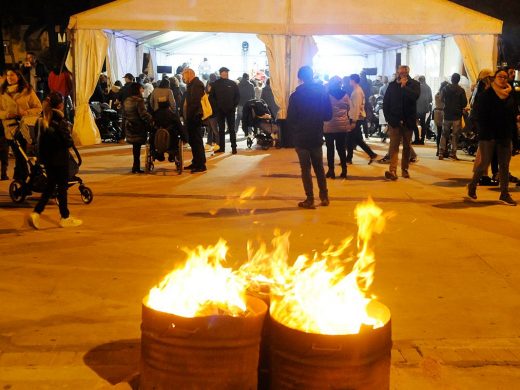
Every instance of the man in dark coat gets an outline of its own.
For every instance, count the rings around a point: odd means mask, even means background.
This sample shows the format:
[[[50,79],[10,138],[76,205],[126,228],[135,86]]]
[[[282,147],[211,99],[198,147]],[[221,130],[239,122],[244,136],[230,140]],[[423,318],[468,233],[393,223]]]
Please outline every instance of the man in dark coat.
[[[383,108],[385,118],[388,124],[388,134],[390,138],[389,154],[390,156],[390,170],[385,172],[385,178],[392,180],[397,180],[397,174],[396,174],[399,157],[399,149],[402,138],[403,142],[403,148],[401,166],[403,178],[409,178],[408,167],[409,167],[411,150],[411,141],[413,130],[416,125],[417,112],[416,108],[417,100],[420,94],[420,83],[409,77],[409,67],[404,65],[399,67],[397,79],[389,84],[388,88],[384,97]]]
[[[195,72],[190,68],[185,68],[182,74],[183,80],[186,83],[187,87],[184,99],[184,105],[183,114],[188,134],[189,142],[193,155],[192,164],[185,169],[191,169],[192,173],[207,171],[206,164],[206,159],[202,134],[201,130],[203,110],[202,109],[201,100],[205,92],[204,84],[195,76]]]
[[[311,209],[315,209],[311,169],[311,165],[317,178],[320,194],[321,206],[328,206],[329,202],[327,186],[323,164],[323,122],[332,119],[332,107],[327,94],[323,86],[313,82],[313,72],[310,67],[304,66],[298,70],[298,78],[303,84],[297,87],[294,93],[290,96],[288,108],[287,123],[294,135],[294,142],[301,168],[303,185],[306,195],[305,201],[298,203],[299,207]]]
[[[26,52],[26,59],[21,68],[21,71],[25,79],[33,88],[37,95],[40,100],[42,100],[46,97],[49,92],[47,78],[48,80],[48,71],[44,64],[38,61],[34,53],[32,52]]]
[[[426,82],[425,76],[419,76],[420,90],[420,95],[417,101],[417,115],[421,128],[421,132],[420,137],[417,125],[414,128],[414,136],[415,138],[412,144],[417,145],[423,145],[427,135],[430,123],[430,119],[426,120],[426,118],[431,111],[433,99],[433,97],[431,89]]]
[[[451,78],[451,83],[442,89],[441,94],[441,99],[444,104],[444,114],[442,135],[441,137],[439,149],[439,160],[443,160],[447,147],[447,141],[451,134],[451,150],[450,157],[455,160],[459,160],[456,154],[458,146],[458,140],[462,127],[462,118],[463,112],[468,103],[465,91],[459,84],[461,76],[457,73],[454,73]]]
[[[230,137],[231,145],[233,154],[237,153],[235,125],[235,112],[240,100],[240,95],[238,85],[233,81],[229,80],[229,68],[223,67],[219,69],[220,78],[213,83],[210,93],[211,96],[217,104],[217,116],[219,131],[219,145],[220,149],[215,153],[221,153],[225,151],[225,128],[226,122]]]
[[[235,124],[235,133],[238,129],[243,115],[243,108],[246,103],[250,100],[255,98],[255,89],[253,85],[250,81],[248,73],[244,73],[238,85],[240,97],[239,102],[237,109],[236,119]],[[249,133],[249,129],[247,126],[243,126],[244,131],[246,138]]]

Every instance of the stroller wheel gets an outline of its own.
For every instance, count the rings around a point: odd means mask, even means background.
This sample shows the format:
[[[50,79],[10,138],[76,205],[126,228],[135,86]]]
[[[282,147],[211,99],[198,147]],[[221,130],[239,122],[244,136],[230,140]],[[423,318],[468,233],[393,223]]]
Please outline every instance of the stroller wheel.
[[[17,203],[21,203],[25,200],[26,196],[24,189],[24,185],[19,181],[15,180],[10,184],[9,189],[9,194],[13,202]]]
[[[81,197],[82,201],[86,204],[90,204],[93,200],[93,194],[92,190],[88,187],[84,186],[80,186],[79,190],[80,190]]]

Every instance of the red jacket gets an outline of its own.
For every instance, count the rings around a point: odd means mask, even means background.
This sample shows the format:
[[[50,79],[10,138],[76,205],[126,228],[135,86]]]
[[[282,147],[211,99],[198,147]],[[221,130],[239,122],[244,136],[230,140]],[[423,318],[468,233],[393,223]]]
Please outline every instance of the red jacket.
[[[70,95],[72,91],[72,79],[71,75],[68,71],[64,71],[58,75],[51,70],[48,77],[48,84],[50,92],[58,92],[65,97]]]

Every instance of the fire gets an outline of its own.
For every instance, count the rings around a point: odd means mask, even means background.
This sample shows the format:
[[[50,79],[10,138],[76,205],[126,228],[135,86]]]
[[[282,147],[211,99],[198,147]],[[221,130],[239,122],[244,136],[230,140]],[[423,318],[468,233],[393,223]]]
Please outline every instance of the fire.
[[[383,320],[371,317],[366,308],[374,298],[369,292],[374,277],[375,257],[370,242],[373,235],[383,231],[387,215],[370,199],[356,207],[355,214],[358,225],[357,250],[352,245],[352,238],[344,239],[339,245],[335,246],[326,241],[326,249],[311,256],[301,255],[291,264],[289,260],[289,232],[282,233],[277,229],[271,242],[271,247],[261,241],[256,247],[249,241],[247,249],[248,261],[236,271],[223,266],[228,248],[225,241],[221,240],[214,246],[204,247],[200,246],[192,251],[186,250],[188,258],[184,267],[175,270],[165,277],[161,283],[150,291],[148,304],[152,309],[188,317],[218,314],[237,316],[246,313],[245,295],[247,291],[262,292],[269,295],[271,316],[283,325],[310,333],[337,335],[358,333],[363,325],[376,328],[384,325]],[[243,197],[251,196],[252,190]]]
[[[246,286],[241,278],[232,269],[223,267],[228,249],[226,242],[220,239],[215,246],[210,246],[206,248],[199,246],[194,250],[184,249],[188,256],[185,266],[173,271],[164,278],[160,284],[150,290],[147,305],[156,310],[191,318],[191,317],[223,314],[235,316],[243,314],[246,310],[245,296]]]

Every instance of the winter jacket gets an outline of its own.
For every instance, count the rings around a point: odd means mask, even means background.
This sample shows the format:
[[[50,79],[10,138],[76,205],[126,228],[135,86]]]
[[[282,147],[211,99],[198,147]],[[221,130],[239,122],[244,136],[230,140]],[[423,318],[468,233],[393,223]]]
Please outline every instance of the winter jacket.
[[[59,92],[62,96],[66,97],[71,95],[72,89],[72,76],[70,72],[64,70],[61,73],[57,74],[52,71],[49,73],[48,80],[48,84],[50,92]]]
[[[240,106],[244,106],[247,101],[253,99],[255,99],[255,88],[252,83],[248,80],[242,78],[240,82],[239,81],[238,86],[240,97],[238,105]]]
[[[442,127],[443,120],[444,116],[443,109],[444,111],[444,104],[442,101],[440,92],[438,92],[435,96],[434,120],[435,125],[439,128]]]
[[[404,87],[396,80],[390,83],[385,94],[383,104],[383,110],[385,118],[388,124],[393,127],[398,127],[402,122],[405,127],[411,130],[416,125],[417,111],[416,103],[420,93],[420,85],[418,81],[409,78]]]
[[[73,142],[70,130],[71,124],[64,119],[64,114],[58,110],[53,110],[51,120],[48,127],[41,130],[40,131],[38,147],[39,153],[39,160],[46,166],[59,167],[68,166],[69,162],[69,148],[73,146]]]
[[[425,114],[429,112],[430,112],[433,99],[432,98],[432,92],[430,87],[425,83],[424,84],[420,84],[420,93],[419,97],[417,101],[417,113],[420,114]]]
[[[214,97],[219,111],[226,112],[234,111],[238,105],[240,101],[240,94],[238,86],[235,82],[228,79],[221,78],[212,83],[212,88],[210,94]],[[253,98],[254,96],[254,87],[253,89]]]
[[[188,137],[184,127],[181,122],[177,112],[167,107],[161,107],[153,113],[153,117],[156,128],[164,128],[169,131],[171,135],[179,134],[181,138],[184,142],[188,142]]]
[[[351,95],[351,103],[349,113],[349,118],[355,122],[366,118],[366,114],[365,110],[366,98],[363,89],[359,85],[355,86]]]
[[[479,133],[479,139],[484,140],[511,141],[514,137],[517,130],[516,125],[516,117],[519,112],[512,92],[507,99],[503,100],[498,97],[493,88],[487,88],[479,97],[478,106],[476,109],[476,119],[478,124],[477,128]]]
[[[276,120],[279,109],[278,105],[276,104],[273,92],[270,86],[266,85],[262,90],[261,99],[265,101],[267,104],[274,120],[275,118]]]
[[[468,103],[466,95],[464,89],[457,84],[450,84],[443,88],[441,92],[441,98],[444,103],[444,120],[452,121],[455,120],[461,120],[462,114],[464,109]]]
[[[159,110],[159,101],[168,101],[172,109],[176,111],[176,102],[175,102],[172,90],[169,88],[163,88],[157,87],[159,88],[154,89],[150,96],[150,106],[153,112]]]
[[[322,85],[315,83],[304,83],[296,88],[295,92],[291,94],[289,100],[287,118],[287,125],[292,132],[294,137],[294,144],[297,148],[312,149],[323,146],[323,121],[329,121],[332,117],[332,108],[326,92]]]
[[[30,125],[34,125],[38,116],[42,113],[42,107],[41,103],[33,89],[26,88],[21,92],[15,92],[13,95],[6,92],[0,95],[0,119],[3,123],[6,138],[12,140],[18,127],[16,119],[7,119],[8,114],[15,114],[27,121]],[[22,112],[26,112],[25,117],[22,117]],[[28,138],[24,135],[26,139]]]
[[[132,82],[128,83],[128,82],[120,88],[119,93],[118,99],[122,104],[129,96],[129,87],[131,83]]]
[[[146,109],[144,99],[140,96],[131,96],[126,98],[123,104],[124,109],[125,127],[126,138],[128,143],[133,144],[144,144],[146,141],[147,130],[152,126],[152,116]]]
[[[184,108],[183,112],[185,121],[200,121],[203,114],[202,109],[201,100],[205,92],[204,84],[196,76],[187,86],[185,95]]]
[[[350,131],[352,127],[350,124],[349,112],[350,106],[350,99],[345,91],[340,90],[338,91],[342,93],[337,93],[333,94],[329,92],[329,98],[332,108],[332,119],[324,123],[324,133],[341,133]]]

